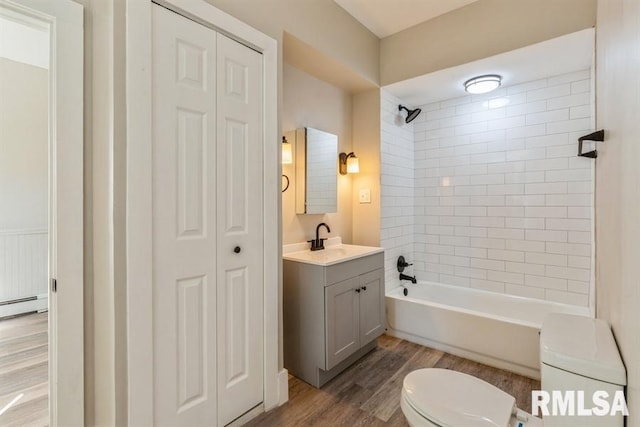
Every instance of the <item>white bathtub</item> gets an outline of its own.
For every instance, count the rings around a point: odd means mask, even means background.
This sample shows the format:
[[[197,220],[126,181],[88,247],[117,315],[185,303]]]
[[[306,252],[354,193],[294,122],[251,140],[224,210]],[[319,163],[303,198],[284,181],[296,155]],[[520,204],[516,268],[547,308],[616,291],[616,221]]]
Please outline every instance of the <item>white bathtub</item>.
[[[408,284],[408,296],[404,296],[400,287],[391,291],[386,295],[388,334],[475,361],[521,374],[536,379],[540,379],[539,352],[539,331],[546,313],[559,312],[590,316],[589,308],[513,296],[473,289],[427,282]]]

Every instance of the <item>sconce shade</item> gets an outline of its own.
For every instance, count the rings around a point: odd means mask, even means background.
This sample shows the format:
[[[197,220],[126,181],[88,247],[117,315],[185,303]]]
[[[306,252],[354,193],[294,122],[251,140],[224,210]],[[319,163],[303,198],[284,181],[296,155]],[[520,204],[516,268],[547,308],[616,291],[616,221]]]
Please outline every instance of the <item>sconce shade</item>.
[[[359,160],[357,157],[353,156],[354,157],[348,157],[347,160],[347,173],[359,173]]]
[[[292,164],[293,162],[292,148],[292,144],[287,141],[286,137],[282,136],[282,164]]]
[[[339,170],[340,174],[345,175],[348,173],[359,173],[359,161],[356,155],[352,151],[348,154],[344,153],[339,153]]]

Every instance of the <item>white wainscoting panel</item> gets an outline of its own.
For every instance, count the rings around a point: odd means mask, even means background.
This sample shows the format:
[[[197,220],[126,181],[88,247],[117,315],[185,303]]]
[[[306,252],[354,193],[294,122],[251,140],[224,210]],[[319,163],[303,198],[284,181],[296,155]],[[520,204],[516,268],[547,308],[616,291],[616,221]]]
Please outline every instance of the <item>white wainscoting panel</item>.
[[[0,317],[10,315],[18,314],[23,311],[43,310],[47,308],[48,282],[48,235],[47,230],[15,230],[10,231],[0,231],[0,303],[32,297],[37,297],[39,301],[26,304],[6,304],[0,305]]]

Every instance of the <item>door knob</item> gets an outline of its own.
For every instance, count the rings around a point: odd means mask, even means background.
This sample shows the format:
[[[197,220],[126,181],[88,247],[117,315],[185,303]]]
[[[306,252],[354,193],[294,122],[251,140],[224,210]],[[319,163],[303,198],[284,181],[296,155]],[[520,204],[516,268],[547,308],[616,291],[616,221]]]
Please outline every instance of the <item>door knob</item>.
[[[355,291],[356,293],[360,293],[360,288],[356,288]]]
[[[237,254],[241,252],[241,248],[240,246],[236,246],[233,251]]]
[[[363,291],[366,291],[367,289],[366,285],[365,287],[364,285],[362,288]]]

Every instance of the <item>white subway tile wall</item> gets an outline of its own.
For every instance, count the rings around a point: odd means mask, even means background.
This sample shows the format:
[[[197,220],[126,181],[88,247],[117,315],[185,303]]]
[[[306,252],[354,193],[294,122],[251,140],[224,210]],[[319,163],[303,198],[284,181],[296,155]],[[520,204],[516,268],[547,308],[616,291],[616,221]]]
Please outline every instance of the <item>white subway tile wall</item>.
[[[414,255],[414,241],[415,237],[414,222],[416,211],[424,217],[424,208],[416,206],[414,196],[414,124],[405,124],[398,110],[398,105],[403,104],[401,100],[382,90],[381,95],[381,172],[382,176],[381,189],[381,246],[385,248],[385,286],[387,290],[393,289],[399,285],[399,274],[396,267],[397,259],[400,255],[404,255],[408,262],[412,262]],[[420,116],[424,119],[423,112]]]
[[[410,273],[415,273],[419,279],[583,306],[588,306],[592,273],[593,193],[594,160],[576,157],[578,137],[593,130],[593,101],[590,69],[502,88],[487,95],[472,95],[421,106],[423,113],[409,126],[398,115],[397,106],[403,101],[381,90],[382,152],[382,195],[381,244],[386,250],[385,263],[387,290],[398,286],[397,257],[402,254],[415,264]]]
[[[591,82],[590,69],[504,88],[484,96],[472,95],[423,106],[422,120],[414,122],[415,170],[406,158],[408,139],[403,129],[383,119],[383,192],[413,186],[415,198],[415,272],[420,279],[584,306],[588,305],[591,278],[593,174],[594,160],[576,157],[578,137],[593,130]],[[394,212],[404,212],[406,199],[383,199],[383,224],[395,221]],[[409,235],[389,227],[384,236],[396,238],[408,245]],[[400,101],[387,98],[389,110]],[[408,223],[410,219],[403,216],[401,221]]]

